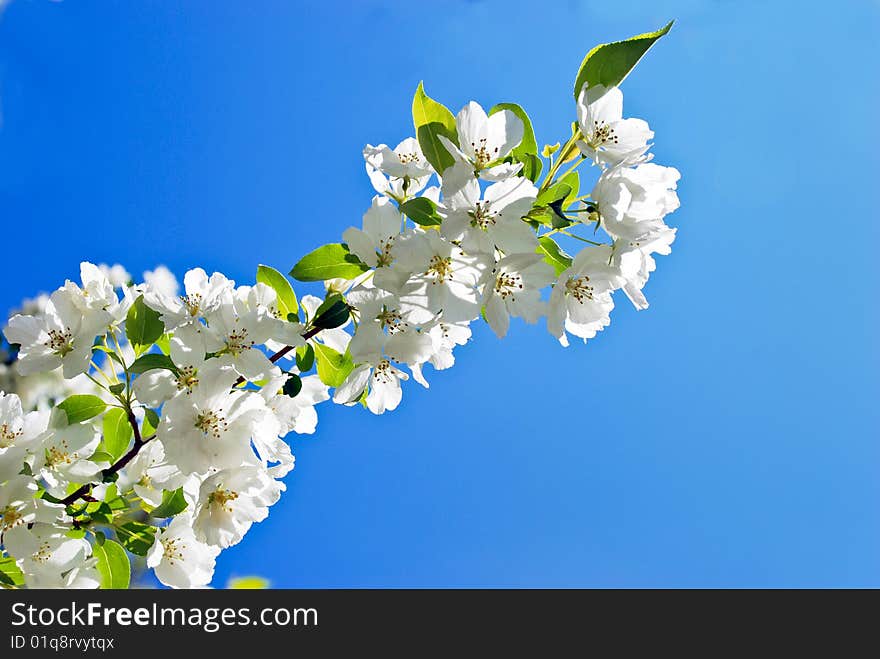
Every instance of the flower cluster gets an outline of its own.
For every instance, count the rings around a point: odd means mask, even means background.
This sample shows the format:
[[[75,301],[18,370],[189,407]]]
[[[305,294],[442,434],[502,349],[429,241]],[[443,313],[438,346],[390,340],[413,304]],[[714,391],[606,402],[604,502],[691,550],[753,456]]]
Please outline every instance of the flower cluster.
[[[295,460],[286,436],[315,433],[317,404],[328,400],[381,414],[400,405],[406,379],[428,387],[425,365],[441,371],[454,365],[454,349],[469,342],[472,323],[484,319],[500,338],[507,334],[512,316],[533,324],[544,317],[550,334],[567,347],[570,334],[585,341],[610,324],[614,291],[621,289],[639,310],[648,306],[642,290],[655,267],[654,254],[668,254],[676,232],[663,219],[678,207],[676,170],[650,162],[653,133],[642,119],[624,119],[620,88],[586,81],[578,91],[572,135],[565,143],[538,147],[528,115],[516,104],[501,104],[488,111],[473,101],[454,115],[418,88],[412,109],[416,133],[393,148],[368,145],[362,154],[375,194],[359,225],[344,230],[343,242],[323,246],[299,260],[290,273],[295,280],[323,282],[324,295],[297,297],[287,277],[271,267],[259,266],[255,285],[239,285],[222,274],[195,269],[186,273],[182,285],[162,266],[134,284],[125,269],[82,263],[79,280],[26,304],[2,330],[9,345],[0,373],[5,393],[0,393],[0,582],[7,586],[118,587],[127,585],[131,556],[140,557],[162,583],[177,588],[209,585],[218,552],[237,543],[280,497]],[[579,169],[584,164],[594,167],[596,181],[585,193]]]

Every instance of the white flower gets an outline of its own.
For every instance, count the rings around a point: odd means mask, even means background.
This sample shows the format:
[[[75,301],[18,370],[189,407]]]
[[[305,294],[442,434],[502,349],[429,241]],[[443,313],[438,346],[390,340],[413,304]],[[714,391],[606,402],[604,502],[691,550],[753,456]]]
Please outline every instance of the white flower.
[[[506,257],[497,263],[494,269],[484,277],[485,282],[483,297],[486,319],[499,338],[503,338],[508,332],[510,315],[521,317],[528,322],[533,323],[544,313],[545,304],[540,298],[540,290],[549,284],[554,280],[554,272],[552,267],[543,261],[539,254],[515,254]]]
[[[144,303],[161,314],[166,330],[170,332],[182,325],[196,322],[231,298],[235,282],[228,279],[221,273],[214,273],[209,278],[203,269],[197,268],[187,272],[184,277],[185,294],[181,296],[169,295],[167,287],[149,287],[144,296]]]
[[[11,529],[33,523],[36,519],[38,510],[34,496],[39,488],[32,477],[21,475],[16,475],[7,480],[0,488],[0,537]]]
[[[466,344],[471,336],[471,331],[467,323],[452,323],[438,322],[429,328],[423,328],[423,332],[431,339],[432,345],[431,353],[426,362],[431,364],[437,370],[444,370],[454,365],[455,359],[453,353],[454,346]],[[429,384],[423,375],[422,364],[410,364],[410,368],[414,379],[428,389]]]
[[[373,413],[378,415],[396,409],[402,398],[401,380],[407,380],[409,376],[392,365],[388,359],[382,358],[374,364],[367,363],[356,367],[341,386],[334,392],[334,402],[347,405],[353,405],[360,399],[364,391],[369,388],[366,400],[367,407]]]
[[[239,375],[248,380],[260,380],[269,378],[277,372],[277,368],[259,347],[276,334],[278,320],[269,314],[265,308],[251,308],[245,300],[236,295],[234,302],[223,303],[207,316],[208,329],[202,331],[208,351],[217,353],[222,364],[231,366]],[[298,335],[286,337],[301,344],[305,343]]]
[[[435,230],[411,234],[401,241],[399,263],[402,269],[412,273],[400,298],[402,308],[408,311],[411,319],[418,323],[427,323],[441,313],[445,322],[452,323],[471,320],[479,316],[480,305],[476,287],[487,265],[487,259],[478,255],[467,255],[457,245],[445,240]]]
[[[179,288],[179,284],[173,273],[165,265],[159,265],[152,271],[144,271],[143,278],[147,288],[163,296],[170,298],[175,298],[178,294]]]
[[[667,255],[671,253],[671,243],[675,240],[676,229],[666,228],[639,240],[630,241],[623,239],[615,240],[614,249],[615,263],[620,269],[626,280],[623,290],[635,307],[640,310],[648,308],[648,303],[642,291],[651,273],[657,267],[652,253]]]
[[[119,264],[115,264],[111,266],[102,263],[97,266],[98,268],[104,276],[114,288],[122,288],[127,286],[131,280],[131,276],[125,268]]]
[[[272,478],[263,466],[244,465],[234,469],[222,470],[210,476],[202,483],[194,513],[193,528],[196,538],[210,545],[224,548],[237,544],[255,522],[260,522],[268,516],[268,507],[276,503],[285,487],[283,483]]]
[[[376,269],[373,279],[374,285],[393,291],[397,290],[405,276],[401,278],[398,270],[391,268],[399,251],[396,246],[402,228],[402,217],[396,206],[385,197],[375,196],[372,201],[370,209],[363,215],[363,230],[350,226],[343,234],[343,238],[352,253],[369,266]]]
[[[104,469],[110,466],[107,461],[95,462],[90,459],[101,440],[101,436],[89,422],[83,422],[70,425],[56,425],[44,435],[40,444],[40,449],[35,452],[32,470],[35,476],[44,480],[50,492],[56,496],[65,496],[68,483],[89,483]],[[54,423],[64,423],[57,420],[58,416],[53,415]]]
[[[142,447],[135,457],[120,471],[117,486],[119,492],[124,493],[133,490],[148,506],[155,507],[161,505],[164,489],[174,489],[182,483],[174,482],[180,472],[177,468],[164,462],[164,450],[162,444],[157,441],[151,441]]]
[[[363,152],[368,175],[375,190],[381,194],[401,200],[414,195],[424,188],[434,170],[426,160],[416,139],[411,137],[404,140],[393,150],[383,143],[378,146],[367,145]]]
[[[458,146],[444,136],[438,136],[452,156],[460,163],[468,165],[469,174],[476,174],[484,180],[501,181],[514,175],[522,168],[521,164],[499,163],[522,141],[524,134],[524,126],[522,120],[509,110],[502,110],[488,116],[478,103],[471,101],[455,116],[459,142]],[[442,173],[446,185],[447,171]]]
[[[667,228],[663,221],[665,215],[677,209],[680,205],[675,189],[680,176],[679,172],[673,168],[647,163],[633,168],[617,167],[606,170],[600,177],[591,194],[591,200],[586,206],[593,206],[600,217],[604,230],[615,239],[620,238],[638,242],[650,235],[665,232]]]
[[[84,313],[77,305],[71,292],[60,288],[50,298],[42,315],[38,316],[14,315],[4,331],[8,342],[21,345],[18,355],[17,366],[19,374],[27,376],[35,373],[51,371],[61,366],[64,378],[71,378],[88,370],[92,346],[96,336],[104,331],[111,318],[110,314],[102,310],[90,310]]]
[[[71,281],[67,280],[62,290],[68,291],[71,295],[71,300],[86,313],[93,310],[108,310],[118,304],[119,301],[113,285],[108,278],[107,271],[89,262],[82,262],[80,265],[81,287]]]
[[[166,369],[152,369],[141,374],[133,381],[132,388],[138,401],[151,408],[157,408],[180,392],[191,393],[201,380],[201,372],[207,365],[209,378],[217,370],[231,371],[231,367],[220,363],[220,359],[206,360],[205,329],[200,323],[178,327],[170,341],[170,357],[176,368],[176,372]]]
[[[163,444],[167,462],[178,466],[184,474],[203,473],[212,468],[217,469],[236,467],[252,454],[250,442],[255,425],[266,412],[263,400],[258,393],[231,389],[235,379],[235,372],[217,371],[210,377],[204,378],[192,392],[178,396],[167,402],[163,408],[164,418],[158,430],[158,438]]]
[[[83,538],[71,538],[66,535],[70,528],[65,526],[41,523],[36,523],[30,528],[20,525],[3,533],[3,542],[6,549],[16,560],[24,576],[26,585],[33,588],[49,587],[56,586],[63,581],[62,574],[74,569],[83,567],[91,551],[89,543]]]
[[[209,584],[213,576],[217,556],[221,550],[198,541],[193,534],[191,517],[187,515],[177,515],[168,526],[161,529],[156,533],[155,541],[147,555],[147,566],[153,568],[159,581],[165,585],[174,588],[194,588],[203,587]]]
[[[464,184],[459,191],[446,197],[438,212],[444,217],[441,228],[442,235],[449,240],[460,241],[461,247],[465,253],[494,255],[496,247],[507,254],[527,252],[534,252],[538,244],[536,234],[522,219],[530,210],[537,196],[537,190],[533,183],[526,178],[516,177],[488,186],[480,200],[480,185],[474,178]]]
[[[577,107],[578,121],[583,137],[577,144],[584,156],[597,163],[601,162],[613,165],[624,163],[629,164],[638,161],[649,148],[648,142],[654,135],[645,121],[640,119],[622,119],[623,94],[616,86],[608,89],[600,85],[589,87],[585,85],[579,95]]]
[[[369,362],[375,364],[381,361],[383,352],[396,361],[411,364],[420,363],[426,360],[430,354],[431,342],[428,337],[420,333],[415,325],[409,321],[409,311],[403,309],[399,300],[396,296],[378,289],[361,288],[350,292],[348,299],[355,309],[360,319],[357,329],[348,346],[348,350],[355,362]]]
[[[0,482],[5,481],[21,472],[26,456],[34,451],[40,434],[46,430],[48,419],[48,413],[42,412],[35,412],[23,413],[21,401],[16,394],[6,394],[0,390]]]
[[[552,291],[548,307],[547,321],[548,329],[564,346],[568,346],[567,331],[585,340],[592,337],[610,323],[610,313],[614,306],[611,293],[625,283],[618,268],[609,264],[611,257],[611,247],[586,247],[575,258],[571,266],[561,273]]]

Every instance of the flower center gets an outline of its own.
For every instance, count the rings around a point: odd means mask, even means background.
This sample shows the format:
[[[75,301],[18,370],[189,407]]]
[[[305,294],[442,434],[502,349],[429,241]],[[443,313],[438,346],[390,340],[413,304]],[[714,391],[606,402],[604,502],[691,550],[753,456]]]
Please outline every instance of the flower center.
[[[394,238],[392,237],[380,241],[378,250],[377,251],[377,267],[386,267],[391,265],[394,259],[394,258],[391,252],[394,240]]]
[[[482,202],[476,202],[474,209],[468,212],[471,218],[471,225],[479,228],[485,231],[490,226],[496,223],[496,213],[490,210],[490,205],[487,200]]]
[[[589,283],[590,279],[589,276],[584,275],[579,277],[569,277],[565,285],[567,295],[571,295],[578,302],[583,304],[585,299],[593,300],[593,294],[594,288]]]
[[[406,153],[398,152],[396,154],[401,164],[419,163],[420,159],[418,153]]]
[[[51,557],[52,553],[51,547],[48,541],[42,541],[36,552],[31,557],[34,561],[41,564],[48,562]]]
[[[46,449],[45,456],[46,466],[52,469],[65,465],[70,465],[79,458],[78,453],[69,453],[68,446],[66,441],[62,441],[60,446],[51,446]]]
[[[180,391],[185,389],[187,393],[191,393],[194,387],[200,383],[197,374],[197,369],[193,366],[186,366],[179,369],[177,377],[176,388]]]
[[[220,487],[208,495],[208,504],[215,505],[227,512],[232,513],[232,506],[228,504],[236,499],[240,496],[237,492]]]
[[[392,333],[404,330],[407,324],[403,319],[401,313],[396,309],[389,309],[384,306],[382,312],[377,316],[377,320],[379,320],[383,329],[387,329]]]
[[[152,479],[146,474],[144,474],[137,483],[137,485],[147,488],[150,488],[152,485]]]
[[[387,359],[382,359],[377,365],[374,370],[373,377],[376,381],[385,384],[391,383],[395,379],[394,370],[395,370]]]
[[[179,542],[179,539],[175,538],[174,539],[164,540],[162,541],[163,547],[163,558],[167,560],[172,567],[176,561],[183,561],[184,559],[183,551],[186,549],[186,545]]]
[[[234,356],[238,356],[243,351],[254,347],[255,343],[254,341],[248,339],[248,333],[246,329],[240,328],[231,332],[226,338],[225,342],[226,346],[225,350]]]
[[[22,435],[22,431],[13,431],[6,422],[2,424],[0,424],[0,448],[8,448],[13,445],[17,438]]]
[[[509,297],[511,301],[515,301],[515,293],[523,288],[523,284],[521,276],[515,273],[500,273],[496,278],[494,290],[499,295],[506,301]]]
[[[475,163],[478,169],[485,167],[490,162],[498,157],[499,150],[498,146],[491,150],[487,145],[487,138],[481,138],[478,143],[471,142],[471,145],[474,152]]]
[[[51,350],[58,355],[63,357],[68,354],[73,350],[72,337],[71,331],[66,327],[64,331],[53,329],[48,330],[48,339],[45,344]]]
[[[594,125],[590,142],[589,143],[592,148],[597,148],[610,143],[613,144],[618,144],[618,137],[615,132],[614,128],[607,124],[605,120],[594,120]]]
[[[2,515],[0,515],[0,530],[5,531],[23,523],[24,517],[19,510],[15,508],[11,505],[7,505],[2,511]]]
[[[428,276],[434,275],[433,285],[440,283],[452,278],[452,257],[442,257],[438,255],[433,255],[429,263],[428,268],[424,274]]]
[[[191,317],[195,317],[199,314],[202,302],[202,295],[199,293],[192,293],[184,296],[180,296],[180,299]]]
[[[211,410],[199,414],[196,418],[195,427],[201,431],[206,437],[209,435],[215,439],[219,439],[222,433],[227,430],[228,425],[224,417],[219,413],[223,411],[221,407],[217,412]]]

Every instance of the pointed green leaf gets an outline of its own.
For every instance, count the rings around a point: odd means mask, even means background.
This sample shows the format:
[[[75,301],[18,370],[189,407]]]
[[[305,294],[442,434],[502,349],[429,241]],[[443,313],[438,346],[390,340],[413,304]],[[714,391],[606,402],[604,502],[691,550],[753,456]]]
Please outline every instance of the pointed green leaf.
[[[146,556],[153,544],[155,539],[156,528],[152,526],[138,522],[127,522],[117,527],[117,536],[123,547],[132,553],[139,556]]]
[[[435,203],[429,199],[424,197],[418,197],[405,202],[400,205],[400,211],[416,223],[422,226],[440,226],[442,219],[437,212],[437,208]]]
[[[443,135],[457,145],[458,141],[457,129],[454,116],[446,107],[426,95],[422,82],[420,82],[413,99],[412,108],[413,121],[417,139],[424,156],[440,175],[455,162],[453,157],[443,145],[438,136]]]
[[[96,567],[101,577],[101,589],[127,589],[129,585],[131,568],[128,556],[121,545],[107,538],[103,543],[94,543],[93,548],[93,554],[97,559]]]
[[[66,413],[69,424],[75,424],[92,418],[103,412],[106,408],[106,403],[100,398],[94,395],[86,394],[78,394],[69,397],[56,406],[61,409]]]
[[[127,449],[133,434],[133,430],[128,419],[127,414],[124,410],[117,408],[111,408],[103,417],[103,439],[97,451],[103,451],[111,456],[110,462],[113,462],[123,455]]]
[[[256,277],[256,282],[265,284],[276,291],[279,310],[283,318],[287,318],[289,314],[298,314],[298,302],[294,291],[288,279],[280,272],[269,266],[263,265],[259,265]]]
[[[185,498],[182,487],[172,491],[163,491],[163,498],[161,504],[148,513],[155,518],[167,518],[178,514],[186,509],[188,504]]]
[[[544,261],[554,267],[557,277],[572,264],[572,258],[562,250],[558,244],[551,238],[547,236],[539,237],[539,246],[536,252],[544,256]]]
[[[344,355],[325,345],[316,343],[314,345],[317,363],[317,370],[320,380],[326,385],[332,387],[338,387],[342,384],[353,369],[354,365],[350,356],[347,352]]]
[[[0,584],[7,587],[20,587],[24,585],[24,579],[23,574],[17,564],[15,559],[11,557],[0,558]]]
[[[311,342],[305,346],[298,347],[296,351],[296,363],[297,367],[301,373],[305,373],[311,370],[314,364],[315,358],[315,353]]]
[[[129,368],[129,372],[133,374],[140,374],[153,369],[166,369],[175,372],[178,370],[168,355],[156,353],[150,353],[143,355],[136,359]]]
[[[352,279],[369,269],[355,255],[351,254],[347,246],[340,243],[331,243],[321,247],[304,256],[293,268],[290,273],[292,277],[300,281],[322,281],[335,278]]]
[[[626,40],[599,45],[594,48],[585,56],[577,75],[574,88],[574,98],[578,98],[584,85],[592,86],[601,85],[608,87],[616,86],[621,83],[644,55],[658,39],[668,33],[674,21],[670,21],[667,25],[657,31],[638,35]]]
[[[128,312],[126,319],[126,336],[133,345],[142,347],[151,345],[162,337],[165,330],[159,314],[144,303],[142,294],[136,300]]]

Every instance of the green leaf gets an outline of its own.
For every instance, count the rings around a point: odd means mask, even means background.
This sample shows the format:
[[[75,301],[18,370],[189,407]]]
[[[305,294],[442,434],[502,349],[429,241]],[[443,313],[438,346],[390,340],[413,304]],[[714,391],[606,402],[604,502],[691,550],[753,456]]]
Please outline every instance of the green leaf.
[[[125,383],[119,383],[115,384],[108,387],[109,391],[114,394],[117,395],[121,394],[125,389]]]
[[[127,589],[129,585],[131,568],[128,556],[121,545],[107,538],[103,543],[94,543],[93,548],[93,554],[97,559],[96,567],[101,577],[101,589]]]
[[[133,431],[126,412],[118,408],[112,408],[104,415],[103,424],[103,439],[98,451],[104,451],[111,456],[110,462],[113,462],[124,454],[128,447],[133,434]]]
[[[170,335],[166,333],[158,339],[155,343],[164,355],[170,355]]]
[[[317,361],[317,372],[320,379],[325,385],[332,387],[338,387],[343,383],[354,367],[353,361],[347,351],[344,355],[325,345],[316,343],[314,347]]]
[[[116,528],[117,536],[123,547],[132,553],[139,556],[145,556],[154,543],[155,538],[156,528],[150,525],[132,521],[122,524]]]
[[[270,582],[265,578],[253,576],[230,578],[227,584],[227,589],[265,589],[269,588]]]
[[[413,121],[417,139],[425,157],[438,174],[442,174],[447,168],[454,164],[455,160],[442,144],[438,136],[443,135],[457,145],[458,137],[454,116],[446,107],[426,95],[421,81],[413,97],[412,109]]]
[[[543,161],[535,154],[525,154],[520,158],[523,165],[521,172],[522,175],[533,182],[537,182],[543,168]]]
[[[442,219],[437,212],[437,208],[435,203],[429,199],[424,197],[416,197],[400,205],[400,211],[416,223],[422,226],[440,226]]]
[[[160,421],[158,414],[155,410],[146,408],[142,431],[143,437],[146,438],[154,434],[159,425]]]
[[[674,21],[670,21],[667,25],[657,31],[638,35],[626,40],[599,45],[594,48],[585,56],[577,75],[574,88],[574,96],[577,100],[584,85],[592,86],[601,85],[607,88],[619,85],[644,55],[658,39],[668,33]]]
[[[290,313],[294,314],[298,313],[298,301],[291,285],[287,278],[280,272],[269,266],[263,265],[259,265],[257,270],[256,281],[267,285],[276,291],[279,310],[283,318],[287,318]]]
[[[283,386],[282,390],[284,394],[292,398],[296,397],[301,390],[303,385],[300,377],[297,374],[289,373],[288,378]]]
[[[0,584],[9,587],[20,587],[24,585],[24,577],[14,558],[10,557],[0,558]]]
[[[539,237],[539,245],[536,252],[544,256],[543,260],[547,263],[554,267],[557,277],[572,264],[572,258],[562,250],[558,244],[551,238],[547,236]]]
[[[543,147],[542,154],[545,158],[550,158],[555,152],[559,150],[560,146],[559,141],[553,145],[546,145]]]
[[[344,297],[339,294],[330,294],[324,301],[315,312],[315,316],[311,322],[311,326],[322,329],[332,329],[344,325],[349,319],[351,309],[345,301]]]
[[[56,406],[61,409],[66,413],[69,424],[75,424],[92,418],[103,412],[106,408],[106,403],[100,398],[94,395],[86,394],[78,394],[69,397]]]
[[[332,243],[321,247],[304,256],[293,268],[290,273],[292,277],[300,281],[323,281],[334,278],[353,279],[369,268],[350,252],[346,244]]]
[[[185,499],[182,487],[172,491],[163,491],[163,498],[161,504],[148,513],[155,518],[168,518],[178,514],[187,508],[188,504]]]
[[[314,365],[315,357],[314,347],[310,343],[305,346],[298,347],[296,351],[296,363],[297,367],[301,373],[309,372]]]
[[[149,353],[138,357],[129,368],[129,372],[133,374],[140,374],[150,370],[159,369],[165,369],[170,370],[176,373],[178,369],[167,354]]]
[[[129,311],[126,318],[126,336],[133,345],[142,347],[151,345],[162,337],[165,330],[159,314],[145,304],[141,295],[136,300]]]

